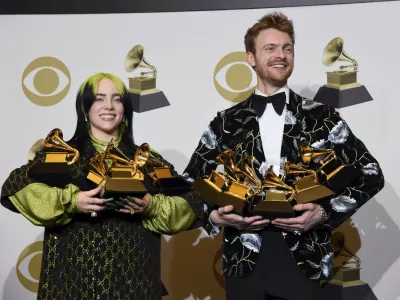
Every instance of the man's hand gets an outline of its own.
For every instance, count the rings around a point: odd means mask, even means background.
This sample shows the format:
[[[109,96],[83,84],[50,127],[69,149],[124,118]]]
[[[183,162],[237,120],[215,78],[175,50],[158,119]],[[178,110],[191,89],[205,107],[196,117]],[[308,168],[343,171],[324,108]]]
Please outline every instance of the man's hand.
[[[302,215],[298,217],[294,218],[279,218],[272,221],[272,224],[287,231],[295,232],[296,231],[305,232],[309,230],[321,222],[321,206],[313,203],[308,203],[304,204],[299,204],[294,206],[293,209],[296,211],[303,211]]]
[[[232,213],[233,209],[232,204],[227,206],[218,208],[219,209],[211,212],[210,218],[213,223],[217,226],[229,227],[233,227],[237,229],[256,230],[261,230],[270,223],[270,220],[264,219],[263,220],[261,216],[243,217],[235,213]]]

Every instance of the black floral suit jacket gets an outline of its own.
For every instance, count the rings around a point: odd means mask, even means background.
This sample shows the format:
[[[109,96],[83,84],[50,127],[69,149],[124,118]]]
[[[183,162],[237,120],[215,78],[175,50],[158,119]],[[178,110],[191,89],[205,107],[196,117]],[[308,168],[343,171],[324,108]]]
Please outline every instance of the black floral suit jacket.
[[[318,226],[307,232],[299,233],[281,232],[293,257],[305,275],[314,280],[326,280],[332,278],[333,252],[331,241],[331,232],[352,215],[384,186],[384,178],[378,163],[372,156],[364,145],[351,131],[347,124],[333,108],[304,98],[290,91],[289,101],[286,112],[281,153],[281,169],[285,160],[295,163],[300,163],[299,149],[298,145],[302,139],[306,139],[313,147],[325,149],[330,148],[335,150],[338,157],[346,164],[353,164],[361,168],[363,176],[340,193],[329,199],[324,199],[319,204],[326,210],[329,220],[324,224]],[[199,143],[192,156],[183,176],[190,181],[209,175],[218,165],[215,159],[218,154],[229,148],[235,151],[235,161],[238,162],[242,156],[251,155],[255,157],[253,164],[255,171],[261,180],[268,166],[264,155],[257,116],[252,106],[252,95],[248,99],[228,109],[218,113],[204,132]],[[260,235],[255,232],[243,231],[228,227],[224,229],[223,248],[223,276],[248,276],[254,267],[261,249],[262,239]],[[219,230],[210,222],[206,222],[205,229],[211,234],[216,234]],[[211,208],[204,205],[206,216],[211,212]]]

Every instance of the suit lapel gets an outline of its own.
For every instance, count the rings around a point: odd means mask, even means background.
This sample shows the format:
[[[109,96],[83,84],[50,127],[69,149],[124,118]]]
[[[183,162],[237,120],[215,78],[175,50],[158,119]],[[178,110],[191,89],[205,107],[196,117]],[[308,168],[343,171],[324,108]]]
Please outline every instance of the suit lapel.
[[[289,103],[286,108],[285,123],[283,133],[281,152],[281,157],[286,159],[291,162],[298,163],[300,158],[298,146],[300,142],[301,137],[302,125],[302,111],[301,107],[302,103],[301,98],[290,89],[289,96]]]
[[[252,98],[250,95],[250,98],[244,102],[244,106],[241,110],[242,130],[241,134],[242,142],[240,146],[242,149],[246,155],[250,155],[254,157],[253,163],[253,167],[256,173],[259,178],[263,178],[263,176],[260,172],[260,167],[261,163],[265,161],[265,156],[261,139],[259,125],[257,115],[251,104]]]

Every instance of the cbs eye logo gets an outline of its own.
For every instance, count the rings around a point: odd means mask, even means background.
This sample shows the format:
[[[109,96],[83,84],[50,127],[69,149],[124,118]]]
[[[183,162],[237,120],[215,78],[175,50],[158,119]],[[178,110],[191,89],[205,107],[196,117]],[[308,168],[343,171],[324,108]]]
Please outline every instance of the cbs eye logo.
[[[21,284],[28,290],[34,293],[37,293],[39,285],[39,282],[41,266],[43,249],[43,241],[39,241],[33,243],[29,245],[23,250],[19,256],[17,261],[16,270],[17,276]]]
[[[22,76],[22,88],[24,93],[29,100],[35,104],[41,106],[49,106],[57,104],[68,94],[71,83],[71,78],[69,70],[63,62],[53,57],[41,57],[31,62],[25,69]]]
[[[248,98],[253,92],[256,86],[256,78],[254,70],[246,63],[246,52],[240,52],[232,52],[223,57],[218,63],[214,71],[214,84],[216,89],[221,96],[227,100],[233,102],[240,102]]]

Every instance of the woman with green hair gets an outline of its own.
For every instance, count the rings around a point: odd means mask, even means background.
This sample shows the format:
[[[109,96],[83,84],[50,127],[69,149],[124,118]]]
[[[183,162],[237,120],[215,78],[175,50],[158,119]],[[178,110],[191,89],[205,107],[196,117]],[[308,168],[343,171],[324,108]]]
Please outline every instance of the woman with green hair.
[[[162,299],[162,286],[160,278],[160,260],[161,234],[175,234],[182,231],[200,226],[203,206],[200,196],[195,190],[176,196],[167,196],[163,194],[146,195],[141,199],[127,196],[123,201],[123,207],[118,211],[112,210],[102,197],[103,189],[100,185],[93,189],[86,179],[89,162],[94,155],[103,152],[109,141],[113,139],[117,147],[129,157],[133,157],[137,147],[134,143],[132,131],[132,109],[128,91],[122,81],[112,74],[99,73],[90,77],[82,84],[76,100],[77,122],[75,135],[66,143],[80,152],[79,160],[72,165],[72,181],[63,188],[50,186],[31,177],[29,172],[32,167],[43,161],[45,155],[43,151],[37,152],[35,158],[23,166],[13,171],[3,185],[1,193],[1,203],[9,209],[20,213],[36,226],[45,226],[43,256],[38,295],[38,299]],[[156,152],[152,152],[153,156],[168,165],[176,177],[173,166],[167,162]]]

